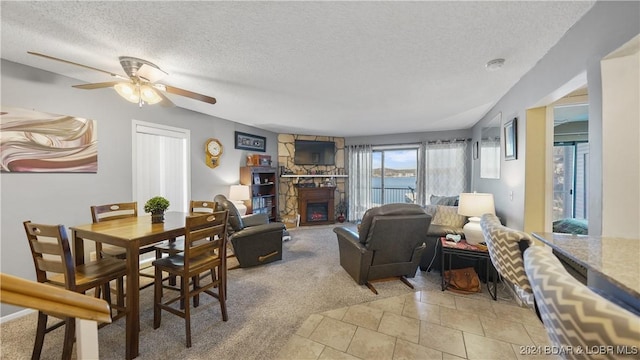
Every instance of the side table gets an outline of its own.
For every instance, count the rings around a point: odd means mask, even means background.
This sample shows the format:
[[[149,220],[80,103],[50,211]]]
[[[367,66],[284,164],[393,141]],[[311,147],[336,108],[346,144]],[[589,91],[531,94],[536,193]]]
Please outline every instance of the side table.
[[[497,300],[497,280],[498,274],[491,262],[488,250],[481,249],[474,245],[469,244],[463,239],[457,243],[452,241],[447,241],[445,237],[440,237],[441,253],[441,287],[442,291],[445,291],[448,285],[445,279],[445,263],[448,263],[448,270],[451,270],[451,256],[454,255],[462,257],[480,260],[484,260],[486,264],[486,271],[487,277],[486,281],[487,285],[487,290],[494,300]],[[493,292],[489,284],[489,274],[491,274],[493,281]],[[446,261],[448,255],[448,261]]]

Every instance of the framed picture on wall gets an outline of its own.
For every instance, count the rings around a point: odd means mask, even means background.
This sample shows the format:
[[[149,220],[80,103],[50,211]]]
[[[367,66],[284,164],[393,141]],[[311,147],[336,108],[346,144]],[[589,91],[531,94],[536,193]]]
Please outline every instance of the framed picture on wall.
[[[513,160],[517,159],[517,118],[513,118],[513,119],[504,124],[504,129],[505,149],[504,147],[505,155],[505,160]]]
[[[244,133],[236,131],[235,134],[235,148],[238,149],[257,151],[262,152],[266,152],[266,138],[261,136]]]

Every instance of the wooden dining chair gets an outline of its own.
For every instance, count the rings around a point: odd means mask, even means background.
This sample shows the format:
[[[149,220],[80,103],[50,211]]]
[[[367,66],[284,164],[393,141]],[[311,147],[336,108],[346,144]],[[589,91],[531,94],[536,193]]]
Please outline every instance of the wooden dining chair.
[[[185,319],[186,341],[186,346],[191,347],[191,336],[190,299],[199,296],[202,292],[219,300],[223,322],[228,320],[225,297],[226,265],[226,251],[228,211],[222,211],[209,214],[202,214],[187,216],[185,222],[184,252],[155,260],[152,264],[155,268],[154,305],[154,319],[153,328],[157,329],[161,323],[161,312],[164,310],[181,317]],[[163,288],[171,288],[163,285],[163,272],[180,278],[180,284],[178,288],[172,288],[180,294],[163,301]],[[206,283],[193,281],[193,288],[190,288],[189,283],[191,279],[199,277],[209,271],[211,282]],[[184,305],[184,309],[178,308],[181,301]],[[214,292],[215,287],[218,291]]]
[[[95,223],[132,217],[137,217],[138,215],[136,202],[128,202],[124,203],[117,203],[93,206],[90,207],[93,223]],[[120,259],[126,259],[126,249],[122,247],[96,242],[96,257],[102,258],[106,256],[113,257]],[[148,245],[150,246],[140,247],[140,255],[147,253],[155,251],[154,245]],[[140,272],[140,276],[149,278],[153,278],[153,275]],[[123,284],[118,283],[117,286],[119,290]],[[142,286],[143,289],[151,285],[150,282],[149,284]]]
[[[178,239],[172,240],[155,245],[156,253],[156,259],[161,258],[163,254],[173,255],[184,251],[184,241],[183,237]],[[217,205],[216,202],[212,201],[190,200],[190,214],[203,213],[213,213],[215,210]]]
[[[162,258],[163,254],[174,255],[184,251],[184,238],[180,236],[180,238],[167,241],[155,245],[156,253],[156,259]],[[189,208],[191,214],[196,214],[200,213],[204,214],[209,213],[213,213],[216,209],[217,205],[215,201],[199,200],[191,200]],[[176,280],[175,276],[169,276],[169,286],[176,286]],[[194,307],[199,306],[199,298],[195,297],[194,300]],[[196,283],[199,279],[196,278],[192,280]],[[183,305],[181,301],[181,309],[183,309]]]
[[[118,305],[111,304],[109,285],[110,281],[123,278],[126,273],[126,265],[125,261],[111,257],[89,262],[82,265],[76,266],[70,250],[67,232],[63,225],[52,225],[36,224],[25,220],[24,226],[35,267],[38,282],[56,286],[80,293],[84,293],[91,289],[102,288],[103,297],[117,312],[113,318],[115,319],[125,315],[125,309]],[[66,326],[63,347],[62,359],[70,359],[75,338],[75,318],[66,318],[62,321],[47,327],[48,314],[39,310],[35,343],[32,354],[32,359],[39,359],[42,350],[45,334],[64,325]]]

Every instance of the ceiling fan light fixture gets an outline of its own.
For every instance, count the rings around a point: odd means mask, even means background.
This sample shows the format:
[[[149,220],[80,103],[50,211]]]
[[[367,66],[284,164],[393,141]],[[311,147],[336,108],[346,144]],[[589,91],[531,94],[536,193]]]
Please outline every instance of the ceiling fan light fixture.
[[[158,103],[163,100],[162,98],[157,92],[154,88],[148,85],[143,85],[141,86],[140,87],[140,96],[145,103],[152,105]]]
[[[138,103],[140,99],[138,92],[134,85],[131,83],[122,82],[114,85],[113,87],[119,95],[128,101],[134,103]]]

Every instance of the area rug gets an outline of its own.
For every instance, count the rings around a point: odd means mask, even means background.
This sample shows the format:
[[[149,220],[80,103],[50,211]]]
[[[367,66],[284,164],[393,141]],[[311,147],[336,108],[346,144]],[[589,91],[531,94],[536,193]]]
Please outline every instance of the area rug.
[[[159,329],[153,330],[153,288],[141,290],[141,310],[140,359],[273,359],[291,336],[310,314],[436,287],[440,274],[426,274],[419,271],[411,281],[415,286],[415,291],[398,281],[375,283],[380,295],[375,295],[365,286],[356,284],[339,264],[337,239],[333,231],[334,225],[295,228],[290,231],[292,239],[283,243],[283,259],[267,265],[244,269],[235,269],[228,272],[228,295],[227,306],[229,317],[227,322],[222,322],[219,304],[208,296],[201,297],[201,306],[192,311],[192,348],[185,348],[185,320],[163,311],[162,323]],[[33,314],[2,324],[0,359],[25,359],[30,358],[35,332],[37,316]],[[100,358],[105,359],[121,359],[125,357],[125,320],[121,319],[99,330]],[[42,359],[60,359],[64,329],[60,328],[46,336]],[[355,227],[346,224],[340,226]]]

